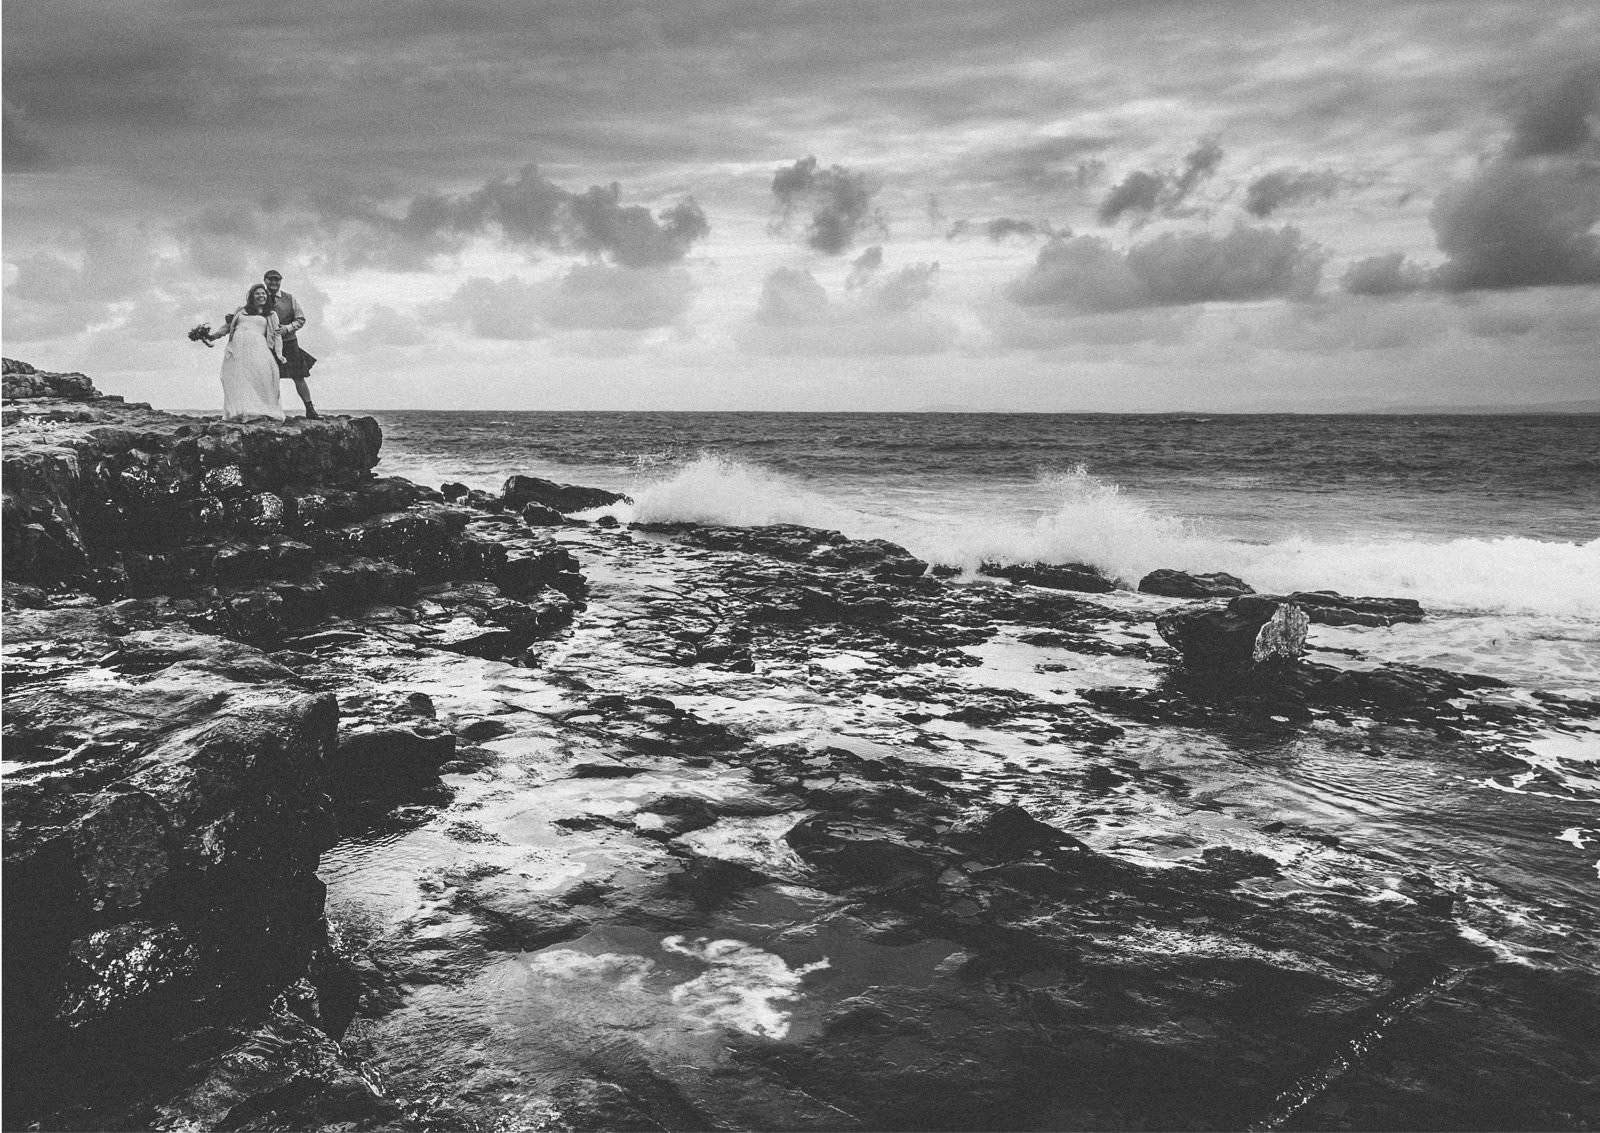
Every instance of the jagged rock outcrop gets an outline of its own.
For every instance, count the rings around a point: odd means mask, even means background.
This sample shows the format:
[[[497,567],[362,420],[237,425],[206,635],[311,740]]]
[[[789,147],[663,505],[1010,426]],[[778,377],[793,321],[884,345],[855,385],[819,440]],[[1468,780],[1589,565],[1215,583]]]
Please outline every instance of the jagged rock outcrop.
[[[1194,672],[1234,677],[1277,668],[1296,662],[1303,652],[1309,622],[1305,612],[1292,602],[1247,594],[1233,599],[1224,606],[1208,605],[1170,612],[1156,619],[1159,634],[1181,654],[1184,667]]]
[[[87,376],[77,372],[67,373],[41,372],[30,364],[7,358],[3,360],[3,374],[0,378],[0,394],[7,400],[36,400],[47,399],[78,402],[104,398]]]

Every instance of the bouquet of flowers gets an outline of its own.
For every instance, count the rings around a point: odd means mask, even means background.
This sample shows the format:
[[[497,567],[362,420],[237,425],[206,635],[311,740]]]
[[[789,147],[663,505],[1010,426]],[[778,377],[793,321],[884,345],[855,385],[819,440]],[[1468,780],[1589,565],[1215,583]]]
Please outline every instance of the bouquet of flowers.
[[[201,342],[209,348],[213,346],[211,339],[212,331],[209,324],[203,323],[188,331],[187,336],[190,341]]]

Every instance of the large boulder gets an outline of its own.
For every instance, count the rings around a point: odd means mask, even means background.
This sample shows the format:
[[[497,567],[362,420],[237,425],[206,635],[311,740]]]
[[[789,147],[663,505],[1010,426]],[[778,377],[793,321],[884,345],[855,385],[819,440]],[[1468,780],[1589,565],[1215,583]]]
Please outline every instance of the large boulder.
[[[1118,584],[1092,565],[1078,563],[1056,564],[1038,562],[1022,564],[1004,564],[985,561],[979,568],[982,573],[1016,582],[1045,588],[1093,593],[1105,593],[1116,589]]]
[[[630,502],[628,496],[604,489],[559,483],[541,478],[514,474],[504,484],[501,496],[501,506],[508,511],[519,512],[531,503],[542,504],[558,512],[565,514],[607,506],[620,502]]]
[[[1285,600],[1254,595],[1235,597],[1224,606],[1212,604],[1190,607],[1161,615],[1156,623],[1159,634],[1181,654],[1184,667],[1194,672],[1223,676],[1238,676],[1295,664],[1303,653],[1309,620],[1304,610],[1294,603]]]
[[[1352,625],[1383,627],[1401,623],[1421,622],[1425,615],[1420,603],[1412,599],[1377,597],[1350,597],[1328,590],[1293,593],[1286,599],[1302,607],[1313,623],[1337,626]]]
[[[1236,576],[1222,572],[1195,574],[1163,567],[1146,574],[1137,585],[1139,591],[1168,597],[1198,599],[1236,596],[1255,593],[1254,589]]]

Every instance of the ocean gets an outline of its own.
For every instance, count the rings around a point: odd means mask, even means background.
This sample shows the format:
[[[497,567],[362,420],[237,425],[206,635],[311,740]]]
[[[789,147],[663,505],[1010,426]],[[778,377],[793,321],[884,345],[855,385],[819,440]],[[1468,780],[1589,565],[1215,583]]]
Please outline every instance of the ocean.
[[[1088,562],[1134,586],[1149,570],[1227,571],[1265,593],[1328,588],[1349,595],[1416,598],[1431,615],[1425,622],[1380,632],[1317,628],[1324,645],[1359,631],[1361,650],[1375,658],[1491,675],[1523,688],[1600,695],[1600,416],[1487,416],[463,412],[375,412],[386,434],[380,471],[436,486],[448,480],[494,490],[513,472],[625,491],[635,503],[611,509],[623,520],[739,524],[799,523],[894,540],[930,562],[973,568],[980,562]]]

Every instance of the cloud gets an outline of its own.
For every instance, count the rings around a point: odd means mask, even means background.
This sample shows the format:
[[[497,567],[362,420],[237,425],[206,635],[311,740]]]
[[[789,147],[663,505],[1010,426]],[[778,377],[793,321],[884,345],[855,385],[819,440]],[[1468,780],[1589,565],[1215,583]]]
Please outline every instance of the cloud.
[[[1345,289],[1357,294],[1378,295],[1430,289],[1464,292],[1543,286],[1600,284],[1600,239],[1593,230],[1600,221],[1600,145],[1588,119],[1600,102],[1600,67],[1587,66],[1558,75],[1548,83],[1525,89],[1513,112],[1510,136],[1502,152],[1484,163],[1469,179],[1447,187],[1436,196],[1429,218],[1444,261],[1433,269],[1423,269],[1396,253],[1370,258],[1353,266],[1343,279]]]
[[[1048,221],[1036,223],[1029,221],[1010,218],[993,218],[985,224],[985,233],[992,242],[998,243],[1013,235],[1029,239],[1037,236],[1051,236],[1056,234]]]
[[[1548,82],[1534,85],[1524,90],[1511,115],[1513,133],[1505,155],[1512,158],[1574,154],[1593,147],[1595,135],[1591,117],[1600,114],[1600,65],[1589,65],[1572,70]]]
[[[658,267],[643,269],[619,268],[604,264],[589,264],[570,267],[549,295],[543,318],[553,329],[610,330],[647,330],[677,324],[691,309],[696,288],[691,276],[681,268]]]
[[[1105,174],[1106,164],[1097,154],[1111,147],[1114,139],[1108,135],[1054,135],[1017,146],[989,147],[975,153],[958,167],[957,174],[965,181],[1058,193],[1064,190],[1079,192],[1092,186]]]
[[[1029,271],[1006,286],[1005,293],[1012,302],[1022,307],[1056,307],[1067,313],[1116,311],[1209,302],[1308,298],[1315,292],[1326,254],[1292,226],[1273,229],[1239,225],[1226,235],[1168,233],[1120,252],[1103,238],[1085,236],[1054,240],[1043,248]]]
[[[982,222],[966,219],[959,220],[950,225],[943,235],[946,240],[954,241],[981,232],[993,243],[1001,243],[1013,236],[1027,240],[1041,238],[1064,237],[1070,235],[1070,228],[1057,229],[1049,220],[1033,221],[1019,218],[998,217]]]
[[[1113,224],[1126,212],[1154,213],[1168,185],[1168,175],[1149,171],[1135,171],[1127,175],[1111,192],[1096,212],[1101,223],[1107,225]]]
[[[1345,179],[1335,172],[1328,170],[1319,171],[1280,169],[1267,173],[1248,185],[1244,208],[1252,216],[1264,219],[1280,208],[1325,200],[1336,194],[1345,185]]]
[[[592,187],[585,193],[570,200],[569,209],[577,225],[572,237],[575,247],[595,255],[608,254],[621,266],[635,268],[665,265],[681,260],[694,242],[707,236],[711,230],[705,214],[692,199],[685,199],[655,218],[644,207],[620,205],[620,185],[613,183],[606,188]]]
[[[1177,209],[1199,185],[1213,175],[1223,160],[1224,152],[1214,140],[1202,140],[1186,157],[1181,171],[1140,170],[1129,173],[1111,192],[1097,209],[1097,217],[1103,225],[1111,225],[1130,211],[1147,217],[1159,211],[1170,213]]]
[[[1250,332],[1249,339],[1259,346],[1312,354],[1339,355],[1353,351],[1368,352],[1406,349],[1436,342],[1448,335],[1452,319],[1443,299],[1411,303],[1383,303],[1368,299],[1335,298],[1325,302],[1292,305],[1264,314],[1259,333]]]
[[[1600,290],[1571,288],[1542,288],[1502,292],[1485,292],[1454,298],[1454,305],[1460,316],[1463,330],[1474,339],[1536,339],[1542,349],[1561,348],[1572,350],[1575,356],[1593,358],[1600,355]]]
[[[760,354],[834,356],[932,354],[949,349],[958,331],[949,319],[918,309],[932,297],[938,264],[924,263],[904,267],[874,284],[860,284],[848,302],[832,302],[826,290],[809,271],[792,267],[780,267],[767,275],[754,316],[739,332],[739,339],[746,348]]]
[[[1592,230],[1600,219],[1600,165],[1553,158],[1507,158],[1491,163],[1470,180],[1440,193],[1430,215],[1439,248],[1447,256],[1437,275],[1438,285],[1447,290],[1460,291],[1540,285],[1600,284],[1600,244]]]
[[[847,290],[855,290],[866,285],[881,268],[884,261],[884,253],[881,245],[874,245],[866,250],[852,262],[852,269],[846,283]]]
[[[494,234],[511,245],[607,259],[623,267],[640,268],[676,263],[685,257],[693,244],[709,235],[710,226],[704,212],[692,198],[685,198],[654,216],[643,206],[622,204],[620,185],[592,186],[581,194],[569,192],[543,176],[536,165],[529,163],[513,177],[496,177],[470,192],[450,194],[429,190],[411,196],[397,216],[371,199],[333,193],[323,194],[314,203],[325,224],[336,231],[353,224],[355,230],[343,232],[343,256],[354,265],[375,264],[403,269],[424,266],[429,257],[457,252],[467,238]]]
[[[471,277],[449,299],[428,309],[424,314],[466,324],[474,336],[487,339],[517,341],[532,340],[548,336],[541,317],[548,288],[536,283],[527,283],[517,276],[498,281],[483,277]]]
[[[118,311],[139,299],[148,303],[153,283],[169,281],[172,263],[143,229],[120,230],[94,225],[81,228],[64,241],[60,251],[25,253],[8,261],[5,320],[5,336],[27,342],[70,335],[116,320]]]
[[[1186,156],[1184,168],[1174,181],[1173,192],[1176,201],[1181,201],[1202,182],[1214,174],[1224,157],[1224,152],[1215,140],[1207,139],[1202,141]]]
[[[1427,289],[1432,283],[1432,271],[1410,261],[1403,253],[1395,252],[1366,258],[1353,264],[1342,277],[1341,286],[1348,293],[1361,296],[1378,297],[1410,293]]]
[[[782,223],[787,223],[798,208],[810,209],[810,217],[805,236],[807,245],[815,250],[834,255],[842,253],[864,232],[886,233],[888,227],[881,214],[871,206],[879,188],[864,174],[838,165],[819,170],[816,156],[809,156],[775,172],[771,189],[782,210]]]
[[[423,345],[428,339],[422,319],[403,314],[386,304],[374,304],[368,309],[365,323],[348,335],[352,343],[368,349],[388,347],[402,348]]]
[[[691,277],[679,267],[631,269],[596,263],[574,265],[557,278],[528,282],[516,276],[499,280],[482,277],[469,278],[449,299],[425,309],[424,315],[466,325],[474,336],[485,339],[523,341],[544,338],[556,331],[645,331],[677,324],[691,309],[695,287]]]

